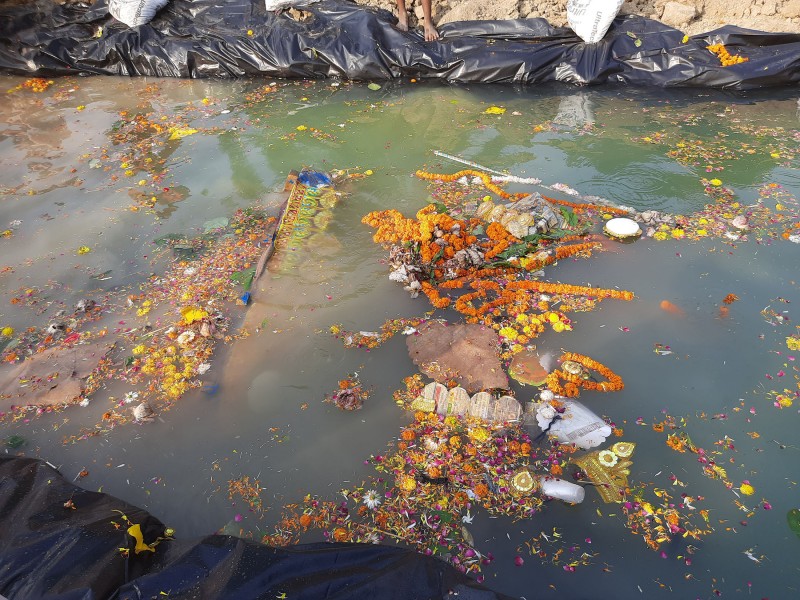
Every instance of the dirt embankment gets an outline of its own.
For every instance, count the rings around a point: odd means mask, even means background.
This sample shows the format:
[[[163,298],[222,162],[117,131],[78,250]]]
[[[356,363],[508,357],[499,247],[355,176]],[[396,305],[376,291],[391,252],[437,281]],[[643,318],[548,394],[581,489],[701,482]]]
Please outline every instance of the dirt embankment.
[[[754,0],[740,3],[724,0],[625,0],[621,10],[621,14],[636,14],[655,19],[692,35],[710,31],[724,25],[734,25],[746,28],[774,32],[800,32],[800,0]],[[567,25],[566,12],[567,0],[496,0],[490,3],[483,0],[432,0],[432,10],[434,24],[465,20],[506,19],[544,17],[554,26]],[[406,0],[411,26],[416,26],[422,16],[421,0]],[[396,0],[355,0],[359,3],[384,8],[396,14]]]

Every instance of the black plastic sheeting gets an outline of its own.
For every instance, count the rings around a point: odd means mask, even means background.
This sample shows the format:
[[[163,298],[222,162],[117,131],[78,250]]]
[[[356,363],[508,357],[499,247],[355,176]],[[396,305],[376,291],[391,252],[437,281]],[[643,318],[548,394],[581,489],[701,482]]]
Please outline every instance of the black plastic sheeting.
[[[70,483],[44,461],[24,458],[0,458],[0,594],[12,600],[101,600],[186,599],[190,598],[247,600],[285,598],[289,600],[433,599],[502,600],[507,598],[476,583],[442,561],[403,548],[366,544],[311,544],[279,549],[224,535],[210,535],[194,541],[166,540],[155,547],[155,552],[134,553],[135,542],[123,526],[117,531],[111,521],[123,524],[119,510],[133,523],[141,524],[145,544],[164,534],[165,526],[143,510],[106,494],[87,491]],[[129,558],[123,557],[120,548],[129,548]],[[75,509],[64,505],[70,500]]]
[[[67,4],[59,7],[51,0],[35,0],[19,5],[0,0],[0,69],[14,74],[45,76],[73,74],[139,75],[189,78],[265,76],[293,78],[338,77],[359,80],[386,80],[400,78],[437,79],[462,82],[535,84],[552,80],[584,85],[614,82],[665,87],[680,86],[746,89],[792,85],[800,81],[800,34],[772,34],[728,26],[684,41],[684,33],[652,20],[634,16],[618,17],[601,43],[585,44],[568,28],[553,28],[543,19],[446,23],[439,28],[442,40],[426,43],[420,33],[397,31],[395,17],[386,11],[339,0],[327,0],[302,8],[312,16],[303,22],[265,11],[263,0],[173,0],[148,24],[130,29],[107,14],[107,0],[97,0],[93,5]],[[724,42],[730,53],[745,55],[749,62],[724,67],[705,46]]]

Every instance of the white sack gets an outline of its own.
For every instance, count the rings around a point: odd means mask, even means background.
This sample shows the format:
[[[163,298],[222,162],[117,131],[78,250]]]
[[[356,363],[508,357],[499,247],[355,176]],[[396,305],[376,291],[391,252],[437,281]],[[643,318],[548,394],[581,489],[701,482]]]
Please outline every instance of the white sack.
[[[600,41],[606,33],[612,22],[620,10],[624,0],[569,0],[567,6],[567,19],[570,26],[577,35],[587,43],[595,43]]]
[[[320,0],[265,0],[265,4],[266,10],[271,12],[291,8],[306,6]]]
[[[157,12],[167,4],[169,0],[109,0],[108,8],[110,13],[113,17],[131,27],[135,27],[150,22]]]

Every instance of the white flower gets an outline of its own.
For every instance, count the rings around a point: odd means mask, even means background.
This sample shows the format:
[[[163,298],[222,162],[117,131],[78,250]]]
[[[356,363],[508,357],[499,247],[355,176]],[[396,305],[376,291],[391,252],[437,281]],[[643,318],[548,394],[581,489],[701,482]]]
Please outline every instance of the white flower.
[[[88,398],[85,398],[81,400],[79,404],[82,407],[86,407],[88,406],[90,401],[89,400]]]
[[[540,399],[544,402],[548,402],[552,401],[555,397],[555,394],[550,390],[545,390],[540,393]]]
[[[474,517],[475,516],[470,514],[469,508],[468,510],[467,508],[466,515],[462,516],[462,522],[468,524],[472,524]]]
[[[194,331],[188,330],[180,334],[177,338],[177,343],[181,346],[186,346],[190,344],[194,340],[195,336]]]
[[[125,394],[124,398],[124,402],[127,404],[131,403],[137,400],[139,396],[139,392],[135,391],[130,391]]]
[[[599,453],[598,458],[599,462],[604,466],[608,467],[612,467],[617,464],[618,458],[615,453],[609,450],[604,450]]]
[[[199,365],[198,366],[196,370],[199,375],[202,375],[206,373],[211,367],[210,363],[203,363]]]
[[[368,490],[365,494],[363,498],[363,502],[369,509],[374,510],[381,504],[381,500],[379,495],[376,490]]]

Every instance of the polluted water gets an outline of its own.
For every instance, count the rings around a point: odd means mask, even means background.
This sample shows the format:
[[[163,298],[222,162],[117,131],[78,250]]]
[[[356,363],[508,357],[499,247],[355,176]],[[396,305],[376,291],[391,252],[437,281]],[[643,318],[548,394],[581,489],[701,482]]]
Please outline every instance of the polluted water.
[[[782,91],[740,93],[600,88],[387,84],[378,89],[342,81],[199,81],[70,77],[36,81],[4,76],[0,124],[0,440],[5,456],[41,457],[84,488],[112,494],[155,515],[183,539],[219,532],[277,545],[327,540],[400,544],[443,559],[500,592],[516,597],[795,597],[798,586],[798,351],[796,268],[800,235],[800,126],[796,95]]]

